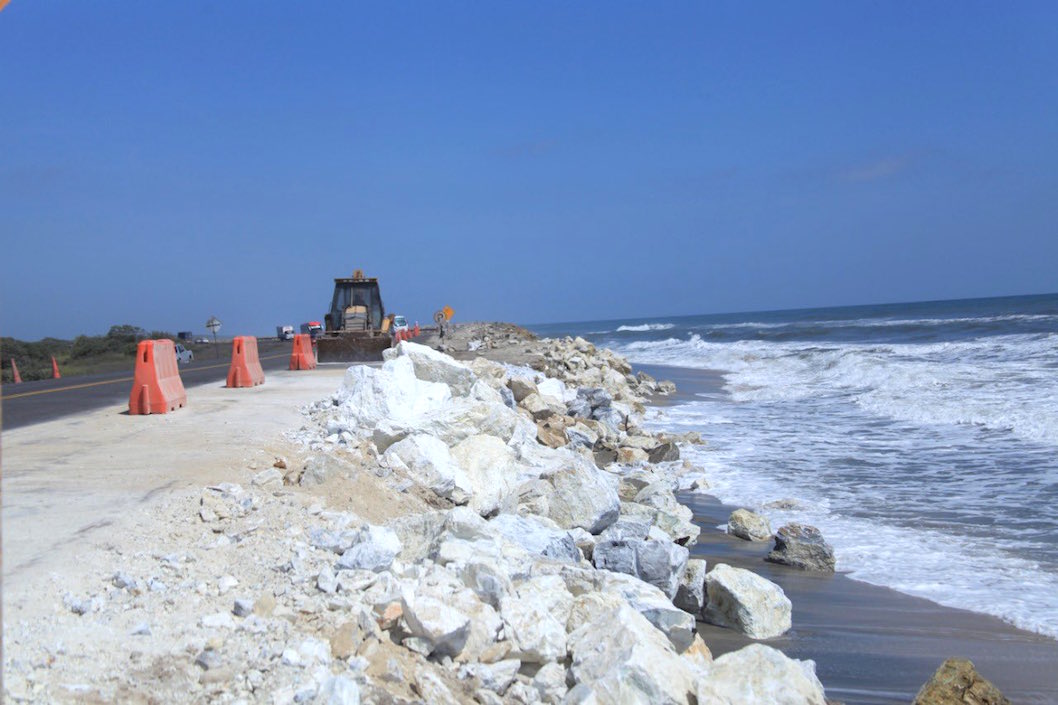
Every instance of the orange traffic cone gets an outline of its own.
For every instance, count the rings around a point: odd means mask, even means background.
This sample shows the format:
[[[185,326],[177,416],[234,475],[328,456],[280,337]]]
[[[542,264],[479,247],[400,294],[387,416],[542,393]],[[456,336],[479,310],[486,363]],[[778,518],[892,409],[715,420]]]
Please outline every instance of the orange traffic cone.
[[[419,337],[420,335],[420,329],[418,321],[416,321],[414,329],[414,337]]]
[[[54,356],[51,356],[53,372],[53,379],[60,379],[61,375],[58,367],[57,362]]]
[[[12,357],[11,364],[13,372],[13,383],[18,384],[23,383],[18,369],[15,361]]]

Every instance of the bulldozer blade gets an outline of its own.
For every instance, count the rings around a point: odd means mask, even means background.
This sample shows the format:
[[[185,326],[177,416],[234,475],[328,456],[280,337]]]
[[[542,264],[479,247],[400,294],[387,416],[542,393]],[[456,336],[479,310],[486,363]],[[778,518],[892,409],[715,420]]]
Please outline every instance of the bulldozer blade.
[[[390,336],[368,336],[340,335],[324,336],[317,339],[318,362],[339,362],[382,361],[382,352],[392,346]]]

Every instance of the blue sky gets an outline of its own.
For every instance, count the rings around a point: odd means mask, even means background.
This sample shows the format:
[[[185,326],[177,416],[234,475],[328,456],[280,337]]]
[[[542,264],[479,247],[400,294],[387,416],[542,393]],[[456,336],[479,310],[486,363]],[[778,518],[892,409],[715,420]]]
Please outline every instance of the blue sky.
[[[26,339],[103,332],[113,323],[198,332],[214,313],[226,324],[221,333],[268,333],[275,325],[322,318],[335,278],[360,267],[379,279],[388,309],[421,320],[448,303],[459,320],[567,321],[1050,292],[1058,290],[1058,9],[1054,3],[533,3],[53,2],[14,0],[0,14],[0,333]]]

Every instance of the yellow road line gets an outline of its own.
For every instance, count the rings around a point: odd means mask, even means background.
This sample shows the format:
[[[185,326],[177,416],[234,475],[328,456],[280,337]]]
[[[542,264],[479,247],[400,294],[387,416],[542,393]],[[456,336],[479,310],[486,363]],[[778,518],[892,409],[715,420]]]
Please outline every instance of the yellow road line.
[[[134,377],[129,376],[110,380],[105,380],[50,389],[19,393],[0,396],[0,400],[4,400],[20,398],[79,389],[109,384],[133,381]],[[231,363],[224,363],[185,370],[185,373],[199,372],[198,371],[228,367]],[[260,360],[274,359],[287,356],[285,354],[261,357]]]

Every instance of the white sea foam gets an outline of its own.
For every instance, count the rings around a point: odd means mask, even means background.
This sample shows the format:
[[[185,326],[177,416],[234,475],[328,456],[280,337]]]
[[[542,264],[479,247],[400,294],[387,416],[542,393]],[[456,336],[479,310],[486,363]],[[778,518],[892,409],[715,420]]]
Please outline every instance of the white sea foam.
[[[690,459],[704,468],[712,493],[728,503],[763,511],[775,526],[794,520],[818,526],[835,548],[839,568],[859,579],[952,606],[995,615],[1025,629],[1058,638],[1058,516],[1051,510],[1058,498],[1058,333],[997,335],[935,343],[770,341],[754,339],[715,343],[697,335],[628,343],[617,348],[634,362],[716,370],[724,375],[726,396],[710,396],[661,410],[648,422],[653,426],[703,432],[711,445],[687,452]],[[763,509],[766,502],[791,497],[799,501],[796,510]],[[887,322],[929,324],[926,319]]]
[[[892,319],[880,318],[838,319],[808,319],[780,322],[745,321],[726,323],[721,322],[698,325],[693,328],[698,330],[717,329],[764,329],[824,327],[829,328],[875,328],[915,326],[919,327],[964,324],[984,326],[999,323],[1025,322],[1040,323],[1058,323],[1058,315],[1050,314],[1009,314],[995,316],[937,318],[897,318]]]
[[[995,615],[1025,629],[1058,638],[1058,574],[1032,557],[1035,547],[1028,528],[1018,525],[1024,498],[1002,478],[995,480],[986,467],[952,472],[950,468],[927,466],[906,485],[891,476],[893,469],[878,466],[888,458],[921,452],[927,460],[932,449],[918,448],[921,438],[910,442],[901,431],[868,439],[862,470],[843,466],[850,448],[834,441],[834,427],[847,428],[848,419],[810,419],[817,411],[807,408],[804,418],[788,419],[789,410],[799,405],[779,405],[773,418],[761,424],[750,408],[723,402],[698,401],[658,411],[649,422],[650,426],[703,432],[710,440],[710,446],[687,449],[685,457],[703,468],[710,484],[709,492],[729,504],[751,508],[768,516],[773,526],[795,521],[816,525],[835,549],[839,570],[850,572],[850,577],[935,601],[940,604]],[[951,530],[957,516],[1009,522],[1008,531],[968,533]],[[765,508],[766,502],[794,498],[798,506],[790,511]],[[962,440],[948,436],[937,438],[938,447]],[[1009,515],[997,515],[997,508],[1009,511]]]
[[[622,332],[635,332],[658,331],[669,330],[675,327],[675,324],[671,323],[646,323],[648,324],[632,325],[621,325],[615,330]]]
[[[838,395],[881,417],[925,424],[971,425],[1009,433],[1024,439],[1058,446],[1058,334],[997,336],[969,341],[922,344],[824,344],[744,340],[728,343],[707,342],[696,334],[687,339],[632,342],[618,349],[634,362],[724,370],[727,388],[735,402],[763,402],[813,398]]]

